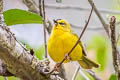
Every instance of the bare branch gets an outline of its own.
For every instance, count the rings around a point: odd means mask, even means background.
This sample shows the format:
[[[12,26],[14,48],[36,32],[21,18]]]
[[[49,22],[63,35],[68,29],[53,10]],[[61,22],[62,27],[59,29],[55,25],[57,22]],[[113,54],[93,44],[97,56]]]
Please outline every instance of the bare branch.
[[[72,80],[76,80],[75,79],[80,69],[80,67],[79,65],[76,69],[72,78]]]
[[[0,0],[0,15],[3,11],[3,0]]]
[[[0,75],[3,76],[12,76],[14,75],[10,73],[7,69],[6,65],[4,64],[3,63],[0,58]],[[3,26],[4,24],[3,13],[2,15],[3,11],[3,0],[0,0],[0,26]]]
[[[29,11],[36,13],[39,13],[39,8],[34,4],[33,3],[31,0],[23,0],[23,2],[28,8],[29,6]]]
[[[0,59],[0,76],[15,76],[13,74],[8,71],[6,65],[4,64],[3,63]]]
[[[44,0],[39,0],[39,9],[40,13],[39,11],[40,15],[41,16],[42,16],[43,25],[44,37],[44,41],[45,53],[45,58],[47,58],[47,48],[46,35],[46,19],[45,12],[45,8],[44,3],[45,5]]]
[[[95,12],[102,24],[108,36],[109,36],[109,34],[108,25],[102,17],[95,5],[94,4],[93,8]],[[92,0],[88,0],[88,1],[92,7],[93,1]]]
[[[2,63],[6,64],[7,68],[10,72],[11,73],[20,78],[24,80],[46,80],[50,79],[51,80],[50,75],[47,75],[45,71],[46,71],[46,60],[44,61],[40,61],[35,57],[33,56],[28,52],[16,41],[14,37],[11,33],[9,29],[10,28],[3,26],[5,27],[0,26],[0,59],[4,62]]]
[[[116,19],[113,15],[110,20],[110,24],[111,36],[111,38],[112,50],[113,62],[114,68],[116,73],[118,77],[118,80],[120,79],[120,55],[118,50],[117,49],[117,45],[116,36],[116,32],[115,28],[116,26],[115,25]]]
[[[87,70],[86,72],[87,72],[96,80],[102,80],[95,74],[96,73],[91,70]]]

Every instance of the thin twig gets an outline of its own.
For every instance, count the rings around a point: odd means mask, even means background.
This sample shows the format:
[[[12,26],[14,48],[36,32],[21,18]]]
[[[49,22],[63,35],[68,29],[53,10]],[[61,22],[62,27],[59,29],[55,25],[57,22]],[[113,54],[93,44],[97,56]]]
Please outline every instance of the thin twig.
[[[39,8],[35,5],[37,4],[33,4],[33,1],[29,0],[23,0],[23,2],[28,8],[29,6],[28,10],[29,8],[29,11],[36,13],[39,13]]]
[[[117,49],[117,45],[115,44],[117,44],[116,37],[116,32],[115,28],[116,26],[115,25],[116,19],[113,15],[110,20],[110,24],[111,36],[112,52],[113,59],[113,63],[114,67],[116,73],[118,77],[118,80],[120,80],[120,55]]]
[[[108,36],[109,36],[109,34],[108,25],[102,17],[95,5],[94,4],[93,8],[95,12],[102,24]],[[92,0],[88,0],[88,1],[92,7],[93,1]]]
[[[43,25],[44,35],[44,41],[45,53],[45,58],[47,58],[47,48],[46,35],[46,22],[45,13],[45,9],[44,0],[39,0],[39,6],[40,16],[42,16]],[[41,5],[41,3],[42,3],[42,4]]]
[[[76,80],[75,79],[80,69],[80,67],[79,65],[76,69],[72,78],[72,80]]]
[[[72,80],[76,80],[75,79],[78,73],[79,72],[82,77],[86,80],[90,80],[89,79],[86,75],[82,70],[80,67],[80,65],[76,65],[75,63],[75,67],[77,67],[72,78]]]
[[[80,68],[79,72],[85,79],[86,80],[90,80]]]
[[[41,17],[43,17],[42,10],[42,2],[43,1],[39,0],[39,13]]]
[[[87,70],[86,72],[88,72],[94,79],[95,80],[102,80],[95,74],[96,73],[91,70]]]

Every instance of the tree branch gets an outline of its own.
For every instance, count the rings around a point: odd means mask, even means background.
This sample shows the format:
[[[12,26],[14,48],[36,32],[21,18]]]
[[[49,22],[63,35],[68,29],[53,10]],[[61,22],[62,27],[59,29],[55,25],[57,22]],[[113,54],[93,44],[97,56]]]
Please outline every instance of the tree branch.
[[[95,74],[96,73],[91,70],[86,70],[86,72],[87,72],[96,80],[102,80]]]
[[[108,25],[102,17],[95,5],[94,4],[93,8],[95,12],[102,24],[108,36],[109,36],[109,34]],[[93,1],[92,0],[88,0],[88,1],[92,7]]]
[[[3,20],[2,18],[3,14],[2,16],[3,10],[3,0],[0,0],[0,25],[2,24],[2,20]]]
[[[120,80],[120,55],[118,50],[117,49],[117,45],[116,36],[116,32],[115,28],[116,26],[115,25],[116,19],[113,15],[110,20],[110,24],[111,36],[112,52],[113,59],[113,63],[114,67],[116,73],[118,77],[118,80]]]
[[[8,71],[6,65],[4,64],[3,63],[0,59],[0,76],[15,76],[13,74]]]
[[[27,53],[30,53],[26,51],[15,39],[14,35],[10,32],[9,28],[4,26],[5,27],[0,26],[0,58],[7,67],[7,68],[9,71],[9,72],[22,79],[27,80],[51,80],[50,76],[52,75],[47,75],[45,71],[46,71],[45,65],[46,63],[46,61],[40,61],[35,57],[30,54]]]
[[[13,76],[13,74],[8,71],[6,66],[1,60],[0,58],[0,75],[3,76]],[[3,14],[2,15],[3,11],[3,0],[0,0],[0,26],[3,26],[4,25]]]
[[[33,1],[29,0],[23,0],[23,3],[28,7],[29,5],[29,8],[28,8],[30,12],[39,13],[39,9],[34,3],[33,5]]]
[[[45,50],[44,48],[45,52],[45,58],[47,58],[47,48],[46,35],[46,21],[45,8],[44,4],[45,6],[44,1],[44,0],[39,0],[39,9],[40,13],[39,11],[41,17],[42,17],[43,26],[44,38],[44,46]]]

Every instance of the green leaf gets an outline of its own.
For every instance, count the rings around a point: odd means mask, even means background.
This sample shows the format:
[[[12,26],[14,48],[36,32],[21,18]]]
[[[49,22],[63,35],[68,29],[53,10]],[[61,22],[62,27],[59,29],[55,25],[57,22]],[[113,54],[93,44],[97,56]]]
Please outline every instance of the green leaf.
[[[7,26],[19,24],[26,24],[33,23],[42,24],[42,20],[41,16],[38,15],[24,10],[16,9],[11,9],[3,12],[5,22]]]
[[[109,80],[117,80],[117,76],[115,74],[111,74],[111,77],[110,75]]]
[[[100,66],[99,70],[102,71],[105,69],[107,62],[107,54],[108,42],[107,44],[108,41],[103,37],[99,35],[97,35],[91,38],[93,39],[89,41],[91,42],[88,43],[88,49],[90,50],[91,49],[95,50],[96,54],[96,57],[97,61],[100,65]]]

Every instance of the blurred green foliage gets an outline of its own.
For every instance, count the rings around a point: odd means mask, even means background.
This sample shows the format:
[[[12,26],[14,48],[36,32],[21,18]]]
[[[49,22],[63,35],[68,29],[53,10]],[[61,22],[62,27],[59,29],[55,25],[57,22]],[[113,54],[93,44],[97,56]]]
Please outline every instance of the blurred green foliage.
[[[38,15],[34,13],[29,12],[24,10],[18,9],[11,9],[3,12],[5,22],[7,26],[19,24],[24,24],[33,23],[42,24],[42,20],[41,16]]]
[[[117,80],[117,76],[115,74],[111,74],[110,78],[108,79],[111,80]]]
[[[28,42],[21,40],[20,41],[25,47],[29,52],[31,48],[32,49],[33,49],[34,52],[36,57],[40,60],[42,60],[44,57],[44,45],[42,45],[38,47],[37,48],[29,45]]]
[[[8,77],[8,80],[19,80],[19,79],[13,76],[12,77]],[[2,76],[0,76],[0,80],[4,80],[4,77]]]
[[[107,39],[106,39],[102,36],[100,35],[96,35],[95,37],[94,35],[88,43],[88,47],[87,50],[91,50],[89,49],[95,50],[96,54],[96,59],[100,65],[100,66],[99,70],[102,71],[105,69],[107,62],[107,53],[108,45],[107,41],[108,43]],[[93,53],[93,55],[94,55],[94,54]]]
[[[38,48],[34,49],[35,55],[38,59],[42,60],[44,57],[44,45],[43,45]]]
[[[4,77],[2,76],[0,76],[0,80],[4,80]]]
[[[120,8],[120,0],[112,0],[117,4],[113,6],[114,11],[115,10],[118,10],[119,12]],[[114,14],[114,16],[115,16],[117,21],[119,21],[120,19],[120,15],[118,14]],[[112,13],[111,15],[113,15]]]

